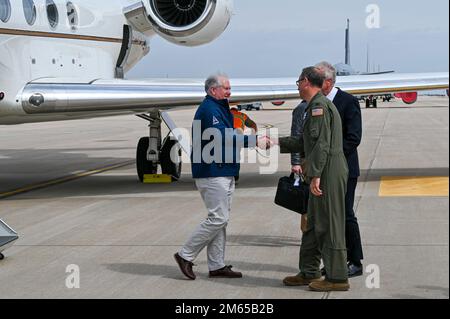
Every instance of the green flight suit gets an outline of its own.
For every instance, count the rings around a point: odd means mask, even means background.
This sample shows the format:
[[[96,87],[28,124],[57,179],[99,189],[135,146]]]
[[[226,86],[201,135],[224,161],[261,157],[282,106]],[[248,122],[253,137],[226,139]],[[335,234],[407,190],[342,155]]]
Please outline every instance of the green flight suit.
[[[326,279],[333,283],[346,282],[348,278],[346,245],[345,236],[345,198],[348,175],[348,167],[343,151],[342,126],[340,116],[334,104],[325,97],[322,93],[318,93],[310,102],[306,110],[303,140],[296,137],[290,137],[280,138],[279,142],[282,153],[295,153],[300,152],[305,161],[305,174],[309,183],[313,177],[321,177],[320,188],[324,194],[319,198],[310,193],[307,215],[308,223],[307,229],[303,234],[299,262],[300,274],[306,278],[320,278],[320,259],[322,258],[326,272]]]

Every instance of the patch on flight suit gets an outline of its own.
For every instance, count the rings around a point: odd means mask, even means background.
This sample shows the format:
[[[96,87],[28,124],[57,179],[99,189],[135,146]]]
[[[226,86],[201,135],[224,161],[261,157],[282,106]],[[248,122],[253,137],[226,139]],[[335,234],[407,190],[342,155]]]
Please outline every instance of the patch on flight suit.
[[[312,115],[313,117],[322,116],[324,115],[324,111],[323,108],[317,108],[312,110]]]
[[[216,125],[220,123],[218,119],[214,116],[213,117],[213,125]]]

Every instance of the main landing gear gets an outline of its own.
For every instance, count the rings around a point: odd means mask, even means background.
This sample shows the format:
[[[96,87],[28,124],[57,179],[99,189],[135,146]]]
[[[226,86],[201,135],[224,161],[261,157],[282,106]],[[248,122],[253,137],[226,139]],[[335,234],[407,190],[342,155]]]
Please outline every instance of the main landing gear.
[[[136,154],[136,163],[138,178],[142,183],[144,179],[144,175],[151,174],[157,174],[159,164],[161,167],[162,174],[170,175],[174,181],[180,179],[182,167],[181,154],[181,147],[177,141],[171,138],[170,133],[162,141],[161,132],[161,116],[159,111],[155,111],[149,114],[142,114],[137,116],[150,122],[149,129],[149,137],[142,137],[139,141]]]
[[[369,97],[365,99],[366,107],[367,108],[372,108],[370,107],[377,108],[378,104],[377,106],[377,98],[372,96]]]

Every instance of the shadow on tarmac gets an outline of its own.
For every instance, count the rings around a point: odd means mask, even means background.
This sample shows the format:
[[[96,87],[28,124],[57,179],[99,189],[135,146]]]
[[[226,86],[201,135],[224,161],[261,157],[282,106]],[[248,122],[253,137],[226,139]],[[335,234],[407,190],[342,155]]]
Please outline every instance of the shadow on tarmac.
[[[232,264],[237,271],[243,271],[243,279],[212,279],[208,278],[208,273],[203,271],[197,271],[194,267],[194,271],[197,275],[197,279],[206,279],[212,281],[217,281],[235,286],[244,287],[259,287],[263,286],[268,287],[284,287],[282,280],[287,274],[295,274],[299,271],[297,268],[271,264],[253,263],[238,261],[230,261],[229,264]],[[177,280],[182,280],[189,281],[181,273],[174,260],[174,265],[170,266],[166,265],[158,265],[135,263],[111,264],[106,264],[104,265],[108,270],[121,273],[142,276],[155,276]],[[270,278],[245,275],[245,271],[257,271],[255,270],[263,272],[278,272],[281,274],[276,278]],[[200,263],[205,269],[207,267],[205,262]]]
[[[2,171],[0,175],[2,182],[0,193],[10,191],[33,184],[45,182],[67,176],[78,170],[84,171],[132,160],[132,158],[98,157],[90,157],[88,153],[92,151],[110,151],[121,150],[124,148],[97,148],[91,149],[84,149],[6,150],[0,151]],[[123,167],[120,175],[113,175],[117,170],[110,174],[103,174],[95,175],[52,186],[50,192],[34,190],[21,196],[14,196],[2,200],[61,198],[60,197],[115,195],[160,194],[172,192],[190,192],[196,189],[189,171],[183,174],[180,181],[170,184],[140,184],[137,178],[134,165]],[[369,181],[379,181],[381,176],[449,176],[449,167],[439,168],[419,168],[362,170],[360,182]],[[236,191],[257,188],[276,188],[279,178],[290,174],[286,170],[270,175],[260,175],[256,172],[242,172]],[[124,169],[128,171],[130,175],[124,174]],[[185,163],[184,168],[191,164]],[[31,152],[33,157],[28,157]]]
[[[287,237],[273,236],[248,235],[247,235],[227,235],[227,242],[241,245],[245,246],[266,247],[290,247],[295,246],[300,247],[300,238]]]

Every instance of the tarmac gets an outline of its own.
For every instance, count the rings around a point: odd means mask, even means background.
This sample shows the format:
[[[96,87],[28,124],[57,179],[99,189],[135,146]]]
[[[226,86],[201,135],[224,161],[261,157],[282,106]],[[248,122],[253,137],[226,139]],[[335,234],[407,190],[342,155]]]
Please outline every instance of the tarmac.
[[[449,101],[447,97],[420,97],[416,105],[408,106],[398,101],[380,104],[378,109],[362,109],[364,133],[359,152],[362,171],[357,190],[355,209],[359,221],[364,251],[364,275],[350,279],[351,289],[347,292],[318,293],[309,291],[307,287],[284,287],[282,278],[298,273],[298,259],[301,236],[299,215],[276,206],[273,202],[279,178],[290,173],[289,155],[281,155],[274,174],[260,174],[260,164],[243,164],[240,181],[234,194],[232,216],[227,230],[228,238],[226,262],[245,275],[242,279],[209,279],[205,251],[196,260],[197,281],[186,280],[172,257],[207,214],[190,174],[190,165],[185,163],[181,180],[171,184],[139,184],[134,163],[137,140],[148,133],[146,122],[134,116],[123,116],[107,118],[10,126],[0,126],[0,218],[9,224],[21,237],[13,246],[5,251],[5,259],[0,262],[0,299],[56,298],[223,299],[322,299],[401,298],[449,299]],[[289,134],[293,101],[279,108],[266,103],[263,110],[247,112],[261,127],[275,127],[281,135]],[[171,111],[174,121],[181,127],[190,128],[194,110]],[[426,193],[420,191],[421,178],[432,179]]]

